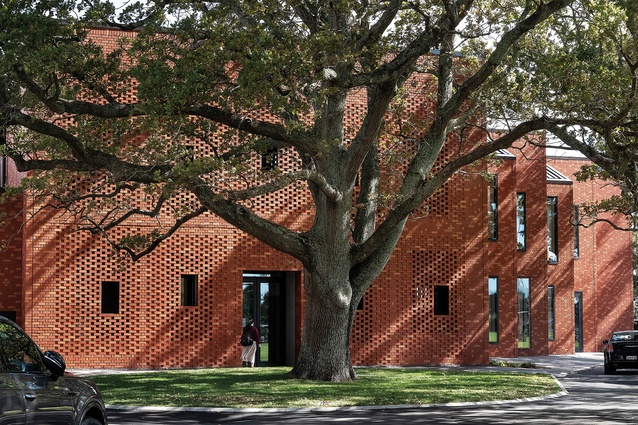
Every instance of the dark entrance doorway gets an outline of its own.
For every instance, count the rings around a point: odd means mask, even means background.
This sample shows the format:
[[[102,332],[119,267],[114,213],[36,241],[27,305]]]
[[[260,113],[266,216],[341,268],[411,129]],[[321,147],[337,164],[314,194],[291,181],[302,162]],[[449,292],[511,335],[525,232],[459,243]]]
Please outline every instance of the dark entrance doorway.
[[[295,273],[287,272],[258,272],[243,272],[243,310],[242,327],[246,324],[248,319],[252,317],[259,330],[262,341],[257,353],[256,366],[282,366],[294,364],[294,321]]]
[[[582,292],[575,292],[574,299],[575,328],[575,352],[583,352],[583,296]]]

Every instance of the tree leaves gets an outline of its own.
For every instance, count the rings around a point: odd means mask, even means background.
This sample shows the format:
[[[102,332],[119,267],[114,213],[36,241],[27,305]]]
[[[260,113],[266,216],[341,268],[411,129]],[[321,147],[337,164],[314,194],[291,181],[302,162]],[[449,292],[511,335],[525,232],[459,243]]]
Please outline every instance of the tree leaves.
[[[388,207],[389,226],[397,226],[454,172],[432,178],[443,167],[433,168],[448,137],[466,140],[496,122],[515,130],[547,128],[597,161],[609,176],[629,181],[635,138],[636,5],[629,0],[600,0],[533,2],[524,0],[388,1],[246,1],[234,2],[146,1],[117,6],[107,1],[9,0],[0,8],[0,72],[5,77],[0,84],[1,119],[11,136],[6,151],[17,159],[21,167],[101,170],[115,186],[124,182],[162,184],[166,198],[206,182],[210,191],[204,198],[233,200],[232,192],[263,194],[263,187],[277,187],[293,175],[307,183],[318,205],[351,192],[357,175],[366,177],[368,207]],[[289,149],[294,168],[267,172],[258,169],[261,155],[274,149]],[[460,168],[512,139],[505,137],[449,162]],[[94,38],[101,30],[91,28],[98,23],[121,29],[107,40]],[[355,112],[345,108],[345,103],[357,97],[367,106]],[[365,158],[381,147],[385,150],[364,165],[374,172],[360,173]],[[224,208],[220,212],[238,227],[244,221]],[[428,82],[419,93],[414,85],[417,77]],[[293,237],[279,228],[277,237]],[[49,174],[52,189],[59,181]],[[416,114],[414,104],[428,112]],[[608,160],[624,154],[624,161]]]

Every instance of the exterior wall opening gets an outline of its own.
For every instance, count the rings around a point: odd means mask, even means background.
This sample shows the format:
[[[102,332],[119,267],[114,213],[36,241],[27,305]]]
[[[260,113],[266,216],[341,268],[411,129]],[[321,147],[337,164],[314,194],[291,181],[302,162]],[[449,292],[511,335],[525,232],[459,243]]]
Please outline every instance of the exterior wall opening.
[[[260,271],[258,272],[243,272],[242,326],[246,325],[249,318],[253,318],[259,330],[261,339],[261,346],[257,353],[257,366],[293,366],[295,359],[295,313],[294,309],[295,297],[295,272]]]
[[[517,280],[517,294],[518,316],[518,349],[527,349],[531,348],[531,316],[530,283],[530,279],[526,277],[519,277]]]
[[[575,292],[574,299],[574,308],[575,328],[574,326],[575,334],[575,352],[583,352],[583,292]]]
[[[498,343],[499,341],[498,307],[498,277],[489,277],[488,280],[489,311],[489,343]]]

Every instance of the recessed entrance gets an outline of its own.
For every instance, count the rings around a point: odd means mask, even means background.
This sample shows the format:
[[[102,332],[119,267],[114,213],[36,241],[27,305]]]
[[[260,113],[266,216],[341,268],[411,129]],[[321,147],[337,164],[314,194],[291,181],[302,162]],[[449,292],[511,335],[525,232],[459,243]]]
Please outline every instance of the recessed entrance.
[[[257,353],[257,366],[293,366],[295,361],[295,316],[294,312],[296,272],[260,272],[243,272],[243,314],[242,325],[243,327],[252,316],[259,330],[262,341],[261,347]]]

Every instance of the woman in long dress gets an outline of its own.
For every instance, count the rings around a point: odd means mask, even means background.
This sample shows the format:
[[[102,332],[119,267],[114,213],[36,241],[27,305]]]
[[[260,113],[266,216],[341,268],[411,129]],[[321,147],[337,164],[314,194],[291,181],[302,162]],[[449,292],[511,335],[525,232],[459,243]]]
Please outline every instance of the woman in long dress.
[[[243,367],[254,367],[255,363],[255,359],[257,348],[261,346],[260,341],[260,337],[259,332],[257,328],[254,324],[254,320],[252,318],[248,320],[248,324],[243,328],[243,333],[248,332],[252,340],[252,344],[247,346],[242,346],[242,350],[241,357]]]

